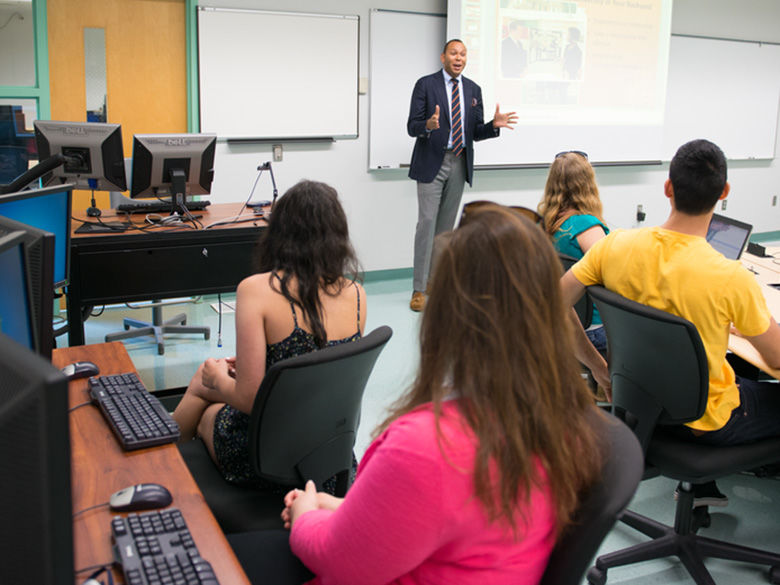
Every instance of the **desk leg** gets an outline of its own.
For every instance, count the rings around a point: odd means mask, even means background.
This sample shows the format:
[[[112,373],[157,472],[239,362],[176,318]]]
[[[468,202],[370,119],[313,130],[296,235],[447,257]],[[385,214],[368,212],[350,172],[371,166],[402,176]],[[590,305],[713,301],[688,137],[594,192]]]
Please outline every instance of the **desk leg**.
[[[66,294],[66,307],[68,322],[68,346],[84,345],[85,341],[84,330],[84,320],[82,314],[81,300],[79,296],[69,290]]]

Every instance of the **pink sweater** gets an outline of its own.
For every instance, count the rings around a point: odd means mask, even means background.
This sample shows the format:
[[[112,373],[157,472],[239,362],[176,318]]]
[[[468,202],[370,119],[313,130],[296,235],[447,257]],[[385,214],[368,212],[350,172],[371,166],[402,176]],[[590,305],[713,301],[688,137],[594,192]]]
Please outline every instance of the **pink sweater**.
[[[290,539],[292,550],[317,577],[311,583],[320,585],[441,584],[535,584],[539,581],[554,543],[554,509],[548,489],[532,491],[530,504],[525,511],[527,524],[518,519],[521,536],[516,542],[505,524],[488,523],[482,506],[474,495],[472,471],[476,443],[452,402],[443,408],[441,427],[446,458],[440,450],[432,409],[423,408],[399,418],[370,446],[362,460],[356,480],[343,503],[335,512],[317,510],[303,514],[294,523]]]

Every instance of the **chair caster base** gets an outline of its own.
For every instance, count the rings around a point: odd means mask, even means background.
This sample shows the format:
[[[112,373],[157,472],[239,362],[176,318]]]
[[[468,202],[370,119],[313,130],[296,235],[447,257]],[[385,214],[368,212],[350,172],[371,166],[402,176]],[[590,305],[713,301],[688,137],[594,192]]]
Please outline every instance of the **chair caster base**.
[[[594,566],[589,569],[587,573],[587,580],[589,585],[605,585],[607,576],[606,575],[606,571]]]
[[[776,584],[780,584],[780,565],[770,567],[769,574],[769,579],[770,583]]]

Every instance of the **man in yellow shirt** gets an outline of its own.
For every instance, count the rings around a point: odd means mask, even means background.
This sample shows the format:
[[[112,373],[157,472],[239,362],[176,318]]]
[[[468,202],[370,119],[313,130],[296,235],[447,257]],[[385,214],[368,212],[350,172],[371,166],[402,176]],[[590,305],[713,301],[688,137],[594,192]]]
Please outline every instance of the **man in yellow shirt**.
[[[738,444],[780,434],[780,389],[775,385],[737,377],[726,359],[729,330],[732,323],[756,348],[770,366],[780,368],[780,328],[770,314],[758,283],[739,261],[727,260],[704,240],[716,203],[728,195],[729,185],[726,179],[726,159],[719,147],[707,140],[694,140],[680,147],[672,160],[664,191],[671,204],[670,216],[661,226],[627,230],[616,230],[595,244],[584,257],[563,276],[561,282],[566,301],[575,304],[587,286],[597,284],[633,300],[685,318],[696,325],[707,355],[709,372],[709,394],[704,416],[679,430],[687,439],[712,444]],[[606,363],[578,332],[578,357],[592,370],[597,381],[608,387]],[[726,498],[715,489],[713,499],[697,498],[699,504],[725,505]]]

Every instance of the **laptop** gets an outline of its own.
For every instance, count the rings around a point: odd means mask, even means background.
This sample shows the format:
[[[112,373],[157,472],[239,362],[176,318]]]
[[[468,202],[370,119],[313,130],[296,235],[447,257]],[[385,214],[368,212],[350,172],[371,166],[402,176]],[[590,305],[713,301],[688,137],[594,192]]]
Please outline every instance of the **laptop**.
[[[747,243],[752,230],[752,225],[717,214],[713,214],[706,238],[706,239],[713,247],[727,258],[735,260],[739,259]]]

